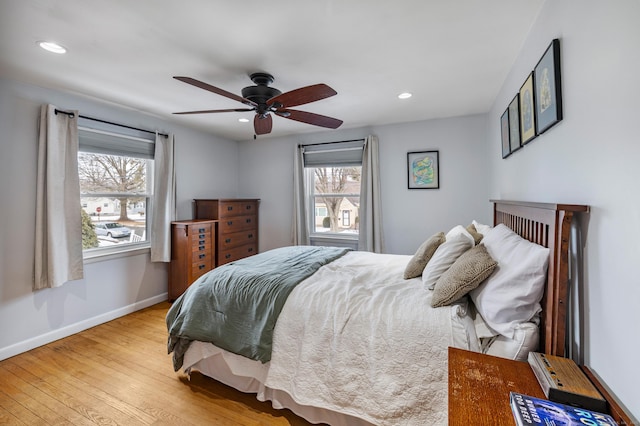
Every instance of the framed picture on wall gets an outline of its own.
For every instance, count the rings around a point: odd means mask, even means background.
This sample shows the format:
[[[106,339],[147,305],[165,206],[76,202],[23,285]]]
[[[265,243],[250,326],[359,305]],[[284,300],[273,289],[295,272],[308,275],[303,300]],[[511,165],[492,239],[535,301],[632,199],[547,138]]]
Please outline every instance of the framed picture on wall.
[[[520,121],[519,95],[517,93],[509,105],[508,110],[509,131],[510,151],[513,152],[521,148]]]
[[[544,53],[534,70],[534,79],[536,106],[536,133],[541,134],[557,123],[562,119],[561,71],[560,70],[560,44],[558,39],[554,39]]]
[[[522,86],[518,94],[519,98],[520,116],[520,128],[521,144],[523,145],[531,141],[536,137],[535,116],[535,104],[534,81],[534,73],[531,72]]]
[[[407,152],[408,189],[439,189],[439,151],[433,151]]]
[[[509,132],[510,134],[509,123],[509,108],[507,108],[502,115],[500,120],[501,126],[501,135],[502,157],[503,159],[509,156],[511,152],[510,149],[510,137]]]

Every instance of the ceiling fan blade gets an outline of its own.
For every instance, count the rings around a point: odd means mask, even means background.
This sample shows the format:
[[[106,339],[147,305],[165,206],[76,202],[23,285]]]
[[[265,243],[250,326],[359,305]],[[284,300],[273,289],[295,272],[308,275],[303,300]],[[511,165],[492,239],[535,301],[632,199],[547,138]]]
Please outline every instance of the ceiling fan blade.
[[[172,114],[180,115],[195,114],[214,113],[235,112],[245,112],[254,111],[254,109],[248,108],[240,108],[238,109],[229,109],[207,110],[195,111],[179,112],[175,112]]]
[[[174,80],[175,79],[194,86],[217,94],[245,104],[253,106],[258,106],[255,102],[224,90],[200,81],[189,77],[174,76]]]
[[[261,135],[270,133],[272,129],[272,118],[270,114],[262,115],[256,114],[254,118],[254,129],[256,135]]]
[[[337,92],[325,84],[318,84],[304,87],[280,94],[268,100],[266,104],[271,105],[275,103],[285,107],[290,107],[297,106],[324,99],[336,95]]]
[[[344,121],[330,117],[304,111],[285,109],[279,109],[276,113],[282,117],[301,122],[327,128],[335,129],[339,127]]]

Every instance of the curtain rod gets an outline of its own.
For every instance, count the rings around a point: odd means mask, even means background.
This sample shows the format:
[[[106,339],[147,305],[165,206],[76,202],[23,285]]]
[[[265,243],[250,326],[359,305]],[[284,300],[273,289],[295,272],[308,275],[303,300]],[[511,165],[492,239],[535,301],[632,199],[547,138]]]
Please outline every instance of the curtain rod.
[[[168,134],[161,133],[144,129],[142,129],[130,126],[112,122],[100,119],[90,117],[82,115],[79,115],[79,118],[81,118],[106,124],[113,125],[134,130],[153,134],[157,133],[162,136],[168,137]],[[55,109],[55,114],[62,113],[67,115],[71,118],[75,117],[73,112]]]
[[[352,142],[365,141],[365,138],[359,138],[361,139],[356,139],[340,141],[330,142],[319,143],[305,144],[300,144],[297,146],[301,147],[310,146],[323,145],[334,144]]]

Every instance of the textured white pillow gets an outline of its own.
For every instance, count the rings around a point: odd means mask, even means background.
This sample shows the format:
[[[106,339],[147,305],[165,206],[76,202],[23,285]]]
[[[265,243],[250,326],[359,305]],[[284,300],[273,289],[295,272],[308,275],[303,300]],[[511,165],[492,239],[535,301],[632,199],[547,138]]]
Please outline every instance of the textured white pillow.
[[[500,335],[494,339],[488,348],[485,352],[486,354],[526,362],[529,352],[538,350],[539,340],[539,330],[537,325],[530,322],[520,324],[516,325],[513,339]]]
[[[459,226],[463,232],[455,228],[447,233],[445,242],[438,247],[424,269],[422,276],[422,280],[426,288],[432,291],[437,281],[444,272],[448,270],[451,265],[466,251],[474,246],[474,241],[472,236],[460,225]]]
[[[503,224],[499,224],[493,228],[483,237],[483,242],[489,254],[498,264],[492,275],[488,278],[477,288],[472,290],[469,294],[477,310],[482,316],[490,328],[509,338],[513,339],[516,325],[532,320],[541,310],[540,303],[543,293],[549,257],[549,249],[523,239]]]
[[[492,228],[491,226],[483,224],[480,223],[475,220],[473,220],[472,223],[475,227],[477,231],[478,232],[483,235],[486,235]]]

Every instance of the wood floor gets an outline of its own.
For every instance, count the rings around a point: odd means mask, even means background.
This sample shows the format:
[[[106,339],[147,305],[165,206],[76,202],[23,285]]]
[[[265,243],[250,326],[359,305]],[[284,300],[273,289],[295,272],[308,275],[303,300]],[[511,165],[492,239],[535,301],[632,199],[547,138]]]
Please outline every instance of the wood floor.
[[[184,373],[175,373],[172,368],[171,358],[166,351],[167,334],[164,319],[170,303],[162,303],[0,362],[0,424],[19,425],[275,425],[311,425],[288,410],[274,410],[269,402],[261,403],[251,394],[244,394],[194,372],[189,380]]]

